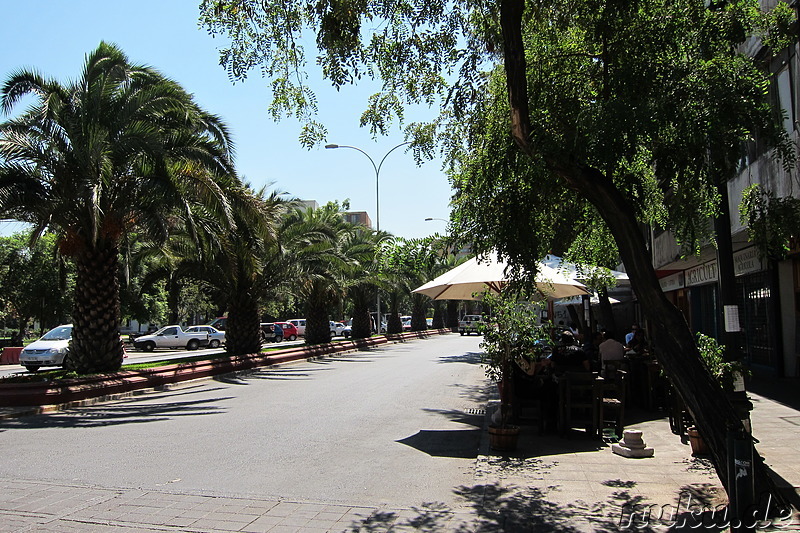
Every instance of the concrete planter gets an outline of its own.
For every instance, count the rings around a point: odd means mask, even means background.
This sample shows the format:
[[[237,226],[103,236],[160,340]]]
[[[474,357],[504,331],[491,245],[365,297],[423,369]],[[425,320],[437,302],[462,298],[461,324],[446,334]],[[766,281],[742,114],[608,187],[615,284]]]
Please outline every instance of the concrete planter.
[[[378,336],[367,339],[340,341],[322,345],[293,347],[264,354],[251,354],[213,360],[182,363],[142,370],[117,372],[64,380],[21,383],[0,383],[0,406],[36,406],[62,404],[123,393],[239,371],[304,359],[309,359],[342,352],[362,349],[390,342],[401,342],[410,338],[423,338],[432,334],[447,333],[444,329],[428,332],[412,332],[389,336]]]

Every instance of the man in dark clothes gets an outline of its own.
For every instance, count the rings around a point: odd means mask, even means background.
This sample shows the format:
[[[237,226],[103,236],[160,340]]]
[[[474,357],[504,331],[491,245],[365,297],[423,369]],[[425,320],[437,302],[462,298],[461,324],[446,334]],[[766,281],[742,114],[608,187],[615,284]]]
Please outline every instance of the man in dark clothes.
[[[550,357],[556,374],[562,373],[566,371],[590,371],[590,366],[589,358],[584,350],[575,344],[575,339],[571,332],[564,330],[560,337],[560,344]]]

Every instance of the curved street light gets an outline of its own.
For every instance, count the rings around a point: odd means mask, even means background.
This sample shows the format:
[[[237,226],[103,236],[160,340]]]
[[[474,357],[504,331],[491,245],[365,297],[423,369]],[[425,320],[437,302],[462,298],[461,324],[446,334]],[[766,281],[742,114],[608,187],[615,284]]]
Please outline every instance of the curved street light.
[[[377,165],[373,159],[367,152],[360,148],[348,145],[328,144],[324,148],[329,149],[348,148],[358,151],[367,157],[372,165],[375,172],[376,190],[376,231],[380,232],[380,219],[379,196],[379,181],[380,171],[384,162],[390,153],[399,148],[406,145],[411,144],[411,141],[406,141],[395,146],[388,150]],[[377,301],[377,313],[376,330],[380,335],[381,323],[381,314],[380,309],[381,305],[380,294],[378,290]]]
[[[389,154],[399,147],[406,145],[411,144],[411,141],[407,141],[392,147],[383,157],[377,166],[372,157],[367,152],[360,148],[348,145],[328,144],[324,148],[329,149],[348,148],[358,151],[367,157],[375,170],[376,180],[376,230],[380,232],[380,220],[379,197],[379,179],[381,167]]]

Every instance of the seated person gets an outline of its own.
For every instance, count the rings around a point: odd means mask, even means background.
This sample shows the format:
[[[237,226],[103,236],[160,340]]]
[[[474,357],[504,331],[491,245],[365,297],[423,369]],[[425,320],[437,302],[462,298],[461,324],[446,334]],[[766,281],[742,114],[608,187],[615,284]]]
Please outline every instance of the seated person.
[[[564,330],[560,337],[560,345],[556,347],[552,355],[548,358],[553,369],[557,373],[561,373],[567,371],[590,371],[590,365],[589,359],[584,350],[576,345],[574,337],[570,331]]]
[[[600,366],[600,361],[599,346],[604,340],[603,336],[601,332],[594,332],[588,340],[584,343],[583,348],[590,362],[591,367],[595,370],[599,370]]]
[[[647,344],[643,330],[638,329],[635,333],[631,340],[627,344],[627,349],[637,354],[641,354],[647,352]]]
[[[599,351],[601,362],[604,363],[608,361],[619,361],[624,359],[625,349],[624,345],[615,339],[614,333],[610,331],[605,331],[604,336],[605,340],[600,344],[598,349]]]
[[[633,338],[635,334],[639,329],[639,328],[638,324],[634,323],[631,328],[630,332],[626,334],[625,339],[625,345],[628,346]]]

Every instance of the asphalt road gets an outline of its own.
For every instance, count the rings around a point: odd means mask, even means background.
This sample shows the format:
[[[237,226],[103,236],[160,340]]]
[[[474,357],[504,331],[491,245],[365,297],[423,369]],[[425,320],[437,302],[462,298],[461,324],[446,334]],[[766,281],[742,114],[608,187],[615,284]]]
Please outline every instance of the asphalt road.
[[[175,390],[56,413],[0,421],[0,478],[72,482],[104,487],[137,487],[225,495],[254,495],[357,505],[388,504],[411,507],[428,501],[457,505],[456,488],[474,485],[474,465],[480,439],[487,388],[478,353],[479,336],[442,335],[319,360],[263,369],[247,376],[195,382]]]

